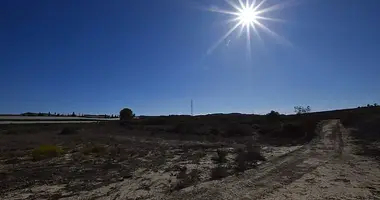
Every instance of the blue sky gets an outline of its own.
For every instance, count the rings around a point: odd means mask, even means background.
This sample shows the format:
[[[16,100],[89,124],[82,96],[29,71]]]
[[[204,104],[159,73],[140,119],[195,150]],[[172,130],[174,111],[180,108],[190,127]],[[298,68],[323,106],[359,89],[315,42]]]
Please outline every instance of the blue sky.
[[[264,113],[274,110],[282,112],[292,112],[295,105],[310,105],[313,110],[353,107],[370,103],[380,103],[380,71],[379,66],[380,20],[380,1],[376,0],[298,0],[279,10],[269,12],[264,16],[280,18],[287,22],[260,21],[266,26],[289,41],[291,45],[285,44],[260,29],[261,42],[255,34],[251,34],[251,60],[248,56],[246,35],[237,38],[237,32],[233,32],[209,55],[207,50],[234,25],[222,23],[230,16],[208,11],[204,8],[231,9],[224,0],[110,0],[74,0],[56,1],[2,0],[0,4],[0,113],[42,112],[117,113],[122,107],[129,107],[140,115],[190,114],[190,99],[194,101],[195,114],[240,112],[245,113]],[[269,0],[262,6],[267,7],[284,1]]]

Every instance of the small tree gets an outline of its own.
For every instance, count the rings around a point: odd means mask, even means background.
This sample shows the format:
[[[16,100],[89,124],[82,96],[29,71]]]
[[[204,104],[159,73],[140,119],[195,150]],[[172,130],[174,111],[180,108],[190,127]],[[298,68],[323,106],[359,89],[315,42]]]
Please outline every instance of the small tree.
[[[280,113],[276,111],[272,110],[270,110],[272,111],[267,114],[266,115],[267,119],[271,121],[278,121],[280,118]]]
[[[309,113],[311,110],[310,106],[305,107],[301,106],[295,106],[294,108],[294,112],[297,114],[302,114]]]
[[[121,110],[120,113],[120,120],[129,120],[133,119],[135,115],[134,114],[132,110],[128,108],[125,108]]]

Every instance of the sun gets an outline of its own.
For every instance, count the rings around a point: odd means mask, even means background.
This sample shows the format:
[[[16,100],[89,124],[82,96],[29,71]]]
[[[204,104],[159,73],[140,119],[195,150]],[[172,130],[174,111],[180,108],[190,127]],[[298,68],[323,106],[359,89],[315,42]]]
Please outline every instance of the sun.
[[[251,34],[254,33],[257,39],[262,40],[259,32],[264,32],[273,37],[280,42],[287,45],[291,45],[291,43],[267,27],[264,22],[266,21],[275,22],[284,22],[284,20],[270,17],[265,15],[276,10],[284,8],[289,3],[284,0],[278,4],[270,5],[264,8],[264,4],[267,3],[267,0],[223,0],[233,8],[233,10],[225,10],[215,6],[207,10],[214,12],[230,15],[232,17],[225,22],[228,24],[234,24],[215,44],[211,46],[207,52],[209,54],[221,43],[229,37],[234,31],[240,27],[238,35],[239,38],[244,30],[245,30],[247,38],[247,49],[250,53],[251,43]]]
[[[243,25],[247,26],[253,23],[257,23],[257,17],[258,15],[254,9],[250,7],[246,8],[243,8],[240,12],[239,10],[238,20],[239,18],[239,23],[243,24]]]

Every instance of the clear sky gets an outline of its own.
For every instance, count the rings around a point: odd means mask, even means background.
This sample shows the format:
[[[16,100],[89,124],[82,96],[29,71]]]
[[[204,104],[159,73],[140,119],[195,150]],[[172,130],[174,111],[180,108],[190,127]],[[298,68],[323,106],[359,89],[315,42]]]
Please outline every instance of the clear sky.
[[[380,103],[380,20],[380,0],[304,0],[292,1],[281,9],[266,13],[265,16],[282,19],[286,22],[276,22],[264,20],[259,21],[292,44],[287,44],[258,28],[261,40],[251,31],[251,59],[248,55],[246,34],[238,35],[238,31],[234,32],[209,54],[207,52],[235,23],[222,23],[231,16],[209,11],[206,8],[231,9],[230,5],[221,0],[55,0],[1,0],[0,8],[0,113],[42,112],[117,113],[122,107],[129,107],[139,115],[190,114],[190,99],[194,100],[194,114],[239,112],[244,113],[266,113],[273,109],[282,112],[292,112],[295,105],[310,105],[313,110],[353,107],[370,103]],[[262,7],[267,7],[287,0],[268,0]]]

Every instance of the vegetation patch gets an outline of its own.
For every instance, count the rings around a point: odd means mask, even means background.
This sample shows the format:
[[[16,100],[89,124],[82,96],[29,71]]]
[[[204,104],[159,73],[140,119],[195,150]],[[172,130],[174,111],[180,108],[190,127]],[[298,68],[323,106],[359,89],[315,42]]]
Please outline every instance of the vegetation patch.
[[[248,136],[252,135],[252,128],[248,125],[241,124],[235,123],[228,125],[225,135],[225,136],[229,137],[236,136]]]
[[[211,172],[211,180],[218,180],[228,176],[229,175],[227,170],[228,169],[219,165],[218,166],[212,169]]]
[[[14,135],[18,134],[18,132],[14,130],[4,130],[6,131],[2,131],[0,132],[6,135]]]
[[[56,157],[60,155],[64,152],[62,148],[55,145],[41,145],[33,150],[32,153],[33,160],[35,160],[35,161],[49,158]]]
[[[213,161],[217,163],[225,163],[227,161],[226,157],[228,154],[229,153],[221,149],[218,149],[217,152],[217,156],[212,158]]]
[[[61,130],[60,135],[68,135],[77,134],[78,132],[76,129],[68,127],[65,127]]]
[[[242,172],[249,168],[249,166],[252,167],[256,167],[259,160],[260,161],[264,161],[266,160],[264,156],[261,153],[259,148],[255,148],[251,146],[248,146],[247,150],[239,149],[238,148],[237,155],[235,158],[235,168],[237,172]]]
[[[82,148],[82,152],[86,155],[91,154],[104,154],[108,151],[107,150],[104,146],[93,144],[88,146],[83,149]]]
[[[177,176],[178,181],[176,185],[175,185],[173,189],[175,190],[179,190],[190,186],[197,183],[200,179],[200,171],[196,169],[193,169],[190,173],[186,173],[187,169],[188,168],[185,167],[181,168],[179,173]]]

